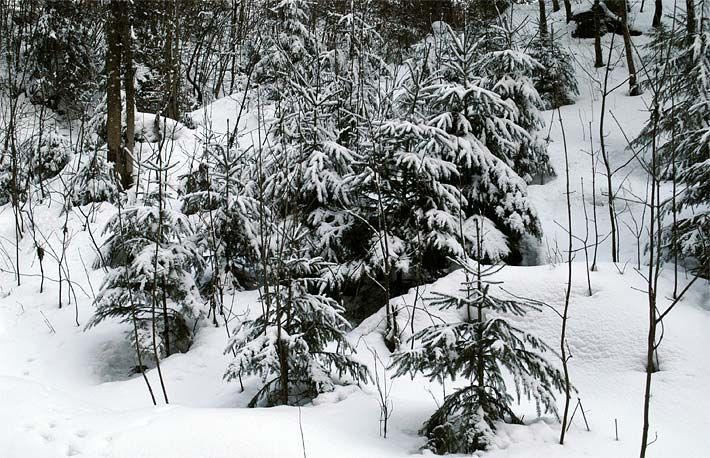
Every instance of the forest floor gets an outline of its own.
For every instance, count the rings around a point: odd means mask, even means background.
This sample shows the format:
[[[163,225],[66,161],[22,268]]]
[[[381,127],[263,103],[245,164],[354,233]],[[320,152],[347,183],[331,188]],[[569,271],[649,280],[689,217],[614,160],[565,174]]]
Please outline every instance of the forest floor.
[[[153,407],[142,376],[127,373],[133,362],[132,349],[124,337],[129,327],[112,321],[84,331],[93,309],[92,298],[100,286],[104,272],[90,268],[95,252],[92,234],[101,244],[101,229],[115,209],[106,203],[98,207],[87,231],[84,217],[77,210],[69,214],[67,260],[76,295],[68,304],[66,285],[60,310],[58,284],[48,279],[40,295],[39,265],[31,239],[20,243],[21,286],[17,286],[6,256],[13,258],[14,221],[10,206],[0,207],[0,243],[4,250],[0,268],[0,458],[107,457],[336,457],[390,458],[421,454],[424,441],[416,432],[452,387],[419,378],[400,377],[391,382],[392,413],[387,438],[381,437],[376,386],[342,387],[303,407],[245,408],[260,383],[256,377],[245,378],[243,393],[238,383],[226,383],[222,377],[231,357],[225,354],[228,328],[200,325],[190,352],[170,356],[161,363],[170,404],[165,405],[155,369],[147,372],[159,405]],[[578,251],[574,263],[569,325],[570,373],[587,420],[577,410],[564,446],[557,444],[560,425],[552,416],[537,417],[534,405],[524,400],[516,409],[524,417],[525,425],[501,425],[493,448],[484,457],[593,457],[624,458],[638,455],[641,434],[648,301],[636,254],[640,246],[642,259],[644,237],[639,244],[629,227],[643,220],[641,205],[620,204],[620,263],[610,262],[609,218],[601,168],[596,178],[596,193],[593,198],[590,148],[599,149],[600,89],[605,69],[593,69],[592,41],[567,38],[577,66],[581,94],[576,104],[561,108],[570,166],[573,231],[576,236],[594,238],[594,225],[584,217],[596,208],[599,233],[598,270],[590,274],[592,295],[588,289],[584,251]],[[664,337],[658,353],[660,369],[653,379],[649,458],[710,456],[710,357],[710,289],[705,281],[697,283],[664,322]],[[520,326],[558,347],[560,320],[554,311],[563,307],[568,270],[564,262],[567,218],[562,130],[554,112],[544,112],[551,138],[550,153],[559,176],[546,183],[528,188],[538,211],[544,233],[539,249],[527,257],[536,266],[506,267],[495,276],[510,292],[552,305],[519,321]],[[614,113],[624,132],[607,113],[605,137],[615,167],[629,162],[615,180],[621,196],[646,195],[646,176],[627,148],[624,133],[633,138],[646,120],[648,97],[627,97],[621,38],[615,38],[609,87],[621,86],[607,98],[608,113]],[[374,363],[374,351],[386,365],[390,359],[381,338],[384,311],[365,320],[348,335],[360,360],[381,373],[382,367]],[[36,208],[36,222],[48,244],[48,252],[61,249],[61,204],[50,198]],[[196,121],[208,119],[214,130],[226,129],[228,118],[234,119],[240,97],[222,99],[192,115]],[[196,145],[194,132],[186,130],[174,134],[179,153],[174,159],[187,168],[185,158]],[[667,264],[660,277],[659,309],[667,308],[673,288],[673,265]],[[258,307],[257,291],[234,294],[232,311],[243,314]],[[402,306],[400,317],[405,339],[410,333],[413,292],[393,300]],[[425,288],[425,293],[457,290],[463,274],[457,271]],[[453,312],[420,309],[413,318],[415,330],[430,324],[432,315],[445,319]],[[635,27],[647,32],[651,6],[636,19]],[[57,264],[49,253],[45,259],[47,277],[56,279]],[[246,133],[255,126],[255,116],[249,112],[239,130]],[[566,28],[561,16],[554,15],[555,31]],[[536,14],[532,7],[516,14]],[[680,287],[688,281],[681,270]],[[602,39],[607,50],[611,37]]]

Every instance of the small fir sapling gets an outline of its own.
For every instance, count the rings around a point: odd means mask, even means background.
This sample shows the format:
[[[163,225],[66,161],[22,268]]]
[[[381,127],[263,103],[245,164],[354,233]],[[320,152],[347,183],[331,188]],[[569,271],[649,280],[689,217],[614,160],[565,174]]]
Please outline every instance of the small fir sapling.
[[[217,141],[206,141],[203,148],[203,158],[194,171],[183,177],[182,211],[188,215],[198,215],[199,226],[205,229],[197,234],[198,242],[206,247],[209,268],[199,283],[213,293],[219,291],[221,295],[224,289],[238,289],[254,286],[256,274],[253,267],[257,264],[258,240],[258,202],[253,196],[254,181],[246,174],[249,170],[248,162],[251,158],[248,153],[236,147],[229,148]]]
[[[552,33],[542,36],[538,35],[533,38],[529,45],[528,51],[531,57],[541,64],[535,68],[532,75],[534,85],[542,100],[544,109],[548,110],[575,103],[575,98],[580,95],[572,58],[567,50],[560,45],[560,41],[553,29]]]
[[[515,399],[509,392],[505,379],[507,374],[511,374],[518,402],[524,396],[535,401],[538,415],[552,413],[558,417],[554,393],[563,391],[563,375],[544,358],[542,353],[553,350],[540,339],[522,330],[509,317],[524,317],[528,311],[540,311],[538,303],[494,293],[495,282],[485,279],[500,269],[494,266],[485,267],[474,261],[458,259],[465,276],[460,293],[434,293],[429,306],[460,310],[460,322],[435,324],[419,331],[411,337],[417,342],[413,349],[394,354],[392,364],[397,376],[421,373],[432,380],[462,377],[470,382],[446,396],[443,403],[423,426],[421,433],[428,438],[427,447],[439,454],[450,453],[470,453],[490,447],[499,422],[521,422],[511,407]]]
[[[294,226],[295,238],[282,232],[291,231],[284,223],[283,230],[272,244],[276,251],[269,261],[269,285],[262,290],[262,311],[256,318],[242,322],[235,331],[227,349],[236,355],[225,373],[225,379],[234,380],[244,375],[252,374],[260,377],[262,385],[248,406],[285,404],[299,405],[323,393],[333,391],[337,385],[366,382],[368,375],[367,367],[351,357],[353,350],[345,335],[349,325],[344,317],[341,305],[333,299],[317,292],[320,286],[319,272],[328,266],[322,259],[304,257],[305,250],[293,247],[306,235],[303,227]],[[287,237],[290,241],[279,242],[280,237]]]
[[[200,298],[193,278],[202,268],[202,259],[195,241],[192,227],[186,216],[176,210],[150,205],[143,205],[130,206],[115,214],[108,222],[105,230],[109,235],[101,250],[101,256],[97,263],[103,262],[107,270],[101,289],[94,302],[96,309],[86,328],[93,327],[107,319],[114,318],[127,323],[135,323],[138,329],[129,332],[127,338],[132,341],[136,339],[143,355],[153,354],[152,341],[157,340],[158,357],[168,356],[177,351],[186,352],[192,342],[192,325],[202,312]]]
[[[677,184],[678,190],[674,195],[674,208],[669,205],[664,206],[663,213],[674,211],[674,223],[664,230],[665,254],[686,257],[690,267],[695,266],[702,269],[710,258],[710,184],[710,131],[707,120],[710,116],[710,31],[703,30],[687,35],[668,30],[661,25],[655,32],[648,48],[648,66],[652,68],[645,84],[652,87],[661,83],[668,88],[658,94],[660,107],[657,120],[651,117],[633,144],[635,148],[650,150],[656,134],[659,138],[656,145],[660,174]],[[710,277],[710,272],[703,272],[703,276]],[[685,135],[677,135],[681,128]]]
[[[91,203],[106,202],[116,203],[120,199],[121,187],[114,171],[113,163],[106,160],[106,148],[97,149],[88,152],[80,160],[77,171],[70,177],[69,186],[70,191],[67,203],[73,206],[83,206]]]
[[[72,156],[72,150],[70,142],[68,138],[55,132],[51,132],[42,136],[34,145],[32,157],[32,170],[35,181],[42,183],[44,181],[56,177],[69,162]]]

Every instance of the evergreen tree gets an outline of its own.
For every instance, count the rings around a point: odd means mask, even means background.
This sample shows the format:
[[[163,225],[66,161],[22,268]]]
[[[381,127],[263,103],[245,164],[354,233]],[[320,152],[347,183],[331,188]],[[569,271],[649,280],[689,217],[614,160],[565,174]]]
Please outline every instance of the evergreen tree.
[[[555,35],[554,30],[550,34],[536,35],[532,40],[529,46],[529,53],[540,65],[535,67],[532,75],[535,88],[542,98],[543,103],[542,107],[547,110],[554,109],[566,105],[573,104],[579,93],[572,57],[560,44],[560,39]]]
[[[45,0],[42,5],[30,47],[29,59],[33,67],[28,87],[33,102],[44,104],[54,110],[65,113],[78,114],[98,89],[99,75],[101,68],[100,55],[101,47],[96,47],[96,20],[95,9],[82,7],[81,2],[57,0]]]
[[[279,98],[279,85],[286,84],[294,73],[298,73],[308,81],[315,75],[306,73],[313,59],[319,56],[322,50],[322,45],[307,23],[310,15],[309,2],[305,0],[277,0],[266,3],[274,5],[267,9],[267,19],[264,25],[264,42],[259,53],[254,71],[256,82],[275,83],[273,98]]]
[[[273,240],[266,276],[269,280],[262,290],[262,310],[255,319],[242,322],[235,331],[228,348],[236,355],[225,374],[226,380],[233,380],[245,374],[260,375],[263,384],[248,406],[253,407],[259,404],[271,405],[284,404],[299,405],[322,393],[332,391],[336,385],[365,382],[368,374],[366,367],[347,354],[354,350],[346,339],[347,321],[342,315],[343,309],[335,300],[317,292],[320,288],[319,272],[328,267],[321,258],[311,258],[300,244],[306,239],[306,229],[291,220],[279,224]]]
[[[130,206],[116,213],[107,223],[106,231],[109,235],[101,250],[97,265],[106,267],[107,271],[100,291],[95,300],[96,311],[86,327],[92,327],[109,318],[116,318],[123,322],[131,323],[137,328],[127,332],[129,340],[136,339],[141,352],[160,358],[176,352],[186,352],[190,345],[192,325],[201,313],[201,304],[194,277],[202,267],[202,261],[193,237],[192,227],[186,216],[149,200],[145,205]],[[151,196],[151,200],[158,200],[162,197]]]
[[[213,305],[219,305],[221,311],[224,290],[228,290],[252,287],[256,284],[259,245],[258,236],[258,202],[254,197],[254,180],[245,173],[249,170],[247,161],[253,158],[236,146],[230,148],[210,136],[204,142],[202,160],[193,172],[184,177],[184,190],[182,211],[188,215],[198,214],[201,230],[197,236],[198,244],[205,248],[208,268],[199,283],[206,295],[213,299]]]
[[[443,403],[424,425],[421,431],[428,439],[427,446],[437,453],[470,453],[490,447],[498,422],[522,422],[512,409],[514,398],[508,391],[505,377],[508,372],[512,377],[518,403],[523,395],[535,400],[538,415],[550,412],[557,415],[554,391],[562,392],[563,377],[560,371],[552,366],[541,354],[551,348],[542,341],[518,327],[509,317],[523,317],[527,311],[538,310],[535,304],[523,300],[500,297],[494,294],[486,278],[496,267],[484,267],[474,262],[461,261],[466,279],[459,294],[436,293],[430,304],[446,309],[453,308],[459,309],[461,319],[457,322],[432,325],[417,332],[412,338],[416,343],[413,349],[395,354],[392,365],[396,370],[396,376],[421,373],[433,380],[441,381],[459,376],[470,382],[446,396]]]
[[[309,18],[308,3],[301,0],[282,0],[272,9],[276,19],[269,23],[273,33],[266,38],[267,50],[257,67],[257,77],[271,85],[276,104],[276,113],[265,145],[259,149],[255,173],[264,179],[258,199],[268,206],[268,215],[261,213],[262,244],[260,250],[263,312],[256,318],[241,324],[230,343],[230,349],[237,355],[224,376],[229,380],[248,374],[260,374],[264,384],[249,405],[298,404],[334,388],[335,384],[365,381],[366,368],[346,355],[352,349],[345,339],[346,320],[342,316],[342,307],[333,299],[323,294],[326,286],[321,277],[346,255],[341,239],[354,218],[345,209],[349,203],[349,188],[344,178],[351,174],[355,154],[341,143],[336,127],[338,107],[338,79],[334,76],[337,66],[323,50],[323,45],[304,23]]]
[[[116,176],[113,167],[113,163],[106,161],[106,149],[97,149],[94,151],[90,151],[80,160],[77,171],[71,176],[69,184],[70,191],[69,202],[72,206],[82,206],[94,202],[104,202],[119,203],[121,188]]]
[[[480,54],[476,48],[481,42],[468,27],[461,35],[448,28],[448,32],[442,35],[442,52],[437,64],[436,82],[425,89],[428,124],[450,134],[449,149],[442,151],[458,168],[459,178],[456,184],[465,200],[463,211],[467,218],[474,215],[484,215],[496,224],[496,228],[507,236],[512,252],[524,234],[540,235],[536,213],[528,199],[526,183],[511,167],[517,165],[524,170],[546,170],[549,166],[546,155],[534,138],[521,124],[521,110],[512,97],[521,87],[530,95],[530,87],[525,85],[525,79],[521,77],[521,86],[512,83],[511,74],[507,72],[499,73],[501,79],[488,80],[485,73],[495,74],[496,70],[510,68],[515,59],[522,60],[528,68],[534,61],[510,51],[496,51]],[[528,107],[523,113],[535,113],[534,109]],[[495,88],[505,94],[506,99],[496,92]]]
[[[675,210],[678,214],[674,225],[667,227],[664,233],[668,248],[667,253],[686,257],[689,266],[707,267],[710,256],[710,225],[708,177],[710,173],[708,162],[710,158],[710,135],[707,121],[710,116],[710,33],[706,31],[685,35],[661,25],[654,32],[653,37],[647,48],[648,79],[643,83],[658,90],[658,118],[654,121],[653,114],[633,143],[633,147],[648,151],[651,147],[654,137],[658,156],[662,162],[662,174],[666,179],[675,180],[680,186],[676,197]],[[667,215],[673,208],[669,202],[664,202],[664,211]]]
[[[501,158],[520,176],[529,183],[535,175],[554,175],[554,171],[549,162],[546,143],[537,134],[544,124],[539,110],[543,107],[543,102],[532,80],[533,76],[544,67],[530,55],[518,49],[515,33],[505,20],[502,26],[493,28],[485,40],[490,51],[484,53],[475,64],[475,73],[483,77],[482,86],[495,92],[505,101],[511,101],[515,108],[514,123],[525,131],[525,135],[514,129],[510,129],[517,152],[514,148],[496,147],[493,152]]]
[[[337,103],[335,107],[337,119],[335,125],[339,144],[355,150],[359,148],[364,130],[369,129],[372,119],[377,117],[377,102],[382,96],[382,84],[385,79],[391,76],[388,67],[381,57],[380,53],[384,45],[382,38],[366,20],[364,8],[357,9],[353,1],[349,13],[338,16],[332,32],[335,37],[333,47],[320,54],[326,70],[326,77],[331,77],[337,89],[336,97]]]
[[[688,70],[684,75],[687,79],[681,87],[681,105],[675,109],[684,113],[684,123],[679,126],[685,130],[686,134],[681,136],[675,156],[677,179],[684,187],[678,199],[679,209],[687,211],[677,222],[677,227],[673,228],[677,233],[677,250],[685,256],[691,256],[700,268],[706,268],[702,275],[710,278],[710,210],[710,121],[710,54],[710,31],[704,30],[691,37],[689,47],[682,52],[678,58]],[[682,111],[687,106],[688,112]]]
[[[281,27],[285,30],[279,33],[271,64],[277,62],[282,70],[273,85],[279,95],[275,119],[270,129],[269,139],[264,155],[265,196],[279,219],[293,217],[311,230],[308,244],[312,257],[321,257],[329,262],[340,263],[349,257],[348,250],[344,245],[344,237],[352,226],[354,217],[347,209],[351,204],[350,186],[345,178],[353,173],[353,165],[358,155],[347,146],[354,141],[347,137],[357,135],[357,121],[345,122],[346,128],[337,126],[343,119],[342,112],[346,111],[354,116],[358,114],[343,109],[341,84],[344,80],[337,77],[336,72],[340,65],[332,54],[323,51],[322,43],[299,21],[307,17],[304,1],[286,0],[279,3],[279,15],[288,19]]]

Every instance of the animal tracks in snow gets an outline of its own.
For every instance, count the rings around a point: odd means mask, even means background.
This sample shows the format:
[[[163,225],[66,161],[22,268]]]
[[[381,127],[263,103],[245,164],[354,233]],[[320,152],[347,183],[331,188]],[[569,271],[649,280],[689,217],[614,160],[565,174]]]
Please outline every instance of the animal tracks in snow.
[[[62,450],[64,455],[68,457],[81,456],[84,454],[86,449],[92,449],[92,435],[88,429],[74,429],[56,419],[51,419],[46,421],[39,421],[30,423],[26,423],[19,429],[30,437],[34,437],[44,443],[44,447],[49,447],[57,451]],[[111,436],[106,436],[101,442],[105,444],[111,441]],[[66,418],[67,421],[71,421],[71,418]]]

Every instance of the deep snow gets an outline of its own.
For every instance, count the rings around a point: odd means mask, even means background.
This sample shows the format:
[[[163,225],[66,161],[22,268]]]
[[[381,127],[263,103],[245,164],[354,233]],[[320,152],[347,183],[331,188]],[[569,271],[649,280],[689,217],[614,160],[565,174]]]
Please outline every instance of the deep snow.
[[[422,378],[393,380],[393,412],[386,440],[379,435],[379,410],[375,387],[346,387],[322,396],[309,406],[250,409],[244,408],[257,388],[257,378],[245,379],[245,393],[240,393],[238,384],[221,380],[230,357],[223,354],[228,339],[225,327],[200,326],[191,351],[169,357],[161,363],[171,405],[163,405],[156,371],[147,372],[160,405],[153,407],[142,378],[125,373],[133,361],[123,325],[106,323],[84,332],[83,327],[92,313],[91,298],[101,284],[102,270],[88,270],[96,250],[77,210],[70,215],[68,263],[78,300],[59,309],[56,282],[46,281],[44,292],[39,295],[38,262],[29,236],[20,244],[22,285],[17,287],[4,253],[0,262],[0,458],[95,457],[397,457],[420,453],[423,440],[416,431],[442,398],[442,387]],[[636,457],[640,440],[648,305],[642,277],[635,271],[637,242],[625,225],[641,217],[641,207],[631,204],[621,217],[621,263],[610,263],[608,238],[599,247],[599,270],[591,273],[592,296],[588,295],[583,251],[576,254],[568,336],[571,353],[570,370],[592,432],[587,432],[577,411],[565,446],[557,445],[559,426],[551,417],[535,419],[534,407],[525,403],[519,408],[528,425],[500,427],[496,445],[486,457]],[[710,289],[700,281],[665,321],[665,335],[659,354],[661,371],[653,376],[651,437],[659,436],[649,450],[649,457],[710,457],[710,396],[706,393],[710,382]],[[552,123],[550,153],[560,175],[546,184],[529,186],[530,193],[539,213],[544,235],[537,259],[545,265],[504,268],[497,277],[513,293],[547,302],[558,310],[564,302],[566,267],[554,253],[555,244],[565,247],[566,232],[557,225],[566,223],[561,128],[556,120]],[[576,104],[562,108],[571,167],[574,233],[582,238],[586,230],[579,178],[584,177],[586,209],[592,214],[589,122],[597,145],[600,99],[598,85],[604,71],[591,69],[592,42],[568,39],[577,63],[581,94]],[[608,105],[630,137],[637,133],[646,118],[645,97],[627,98],[624,85],[609,96]],[[362,361],[373,364],[372,350],[388,361],[380,332],[384,318],[382,311],[366,320],[349,335]],[[200,125],[208,124],[221,133],[234,123],[241,94],[217,101],[191,116]],[[37,206],[36,222],[53,248],[61,244],[59,201]],[[558,347],[560,320],[551,309],[522,320],[521,325]],[[174,160],[183,170],[200,133],[177,125]],[[608,115],[606,143],[616,166],[629,159],[623,134]],[[0,206],[0,246],[12,256],[14,232],[11,208]],[[645,176],[634,161],[621,173],[628,196],[645,190]],[[597,217],[603,239],[609,226],[601,173],[597,178]],[[620,39],[616,39],[610,88],[624,81],[626,76]],[[98,241],[105,222],[115,209],[101,204],[89,227]],[[667,307],[672,289],[672,268],[668,265],[661,278],[660,309]],[[235,313],[257,306],[257,292],[244,292],[234,296]],[[426,291],[456,289],[463,275],[458,271],[427,287]],[[406,335],[414,292],[396,299]],[[250,144],[257,118],[249,111],[240,127],[243,143]],[[432,318],[420,308],[415,317],[415,328],[427,325]],[[635,26],[645,31],[652,11],[649,4]],[[48,255],[44,262],[48,277],[56,278],[56,262]],[[565,27],[561,16],[555,14],[557,31]],[[146,114],[143,124],[147,131],[154,120]],[[448,313],[429,309],[430,314],[445,318]],[[615,440],[614,420],[618,422],[619,441]],[[535,15],[534,7],[517,13]]]

